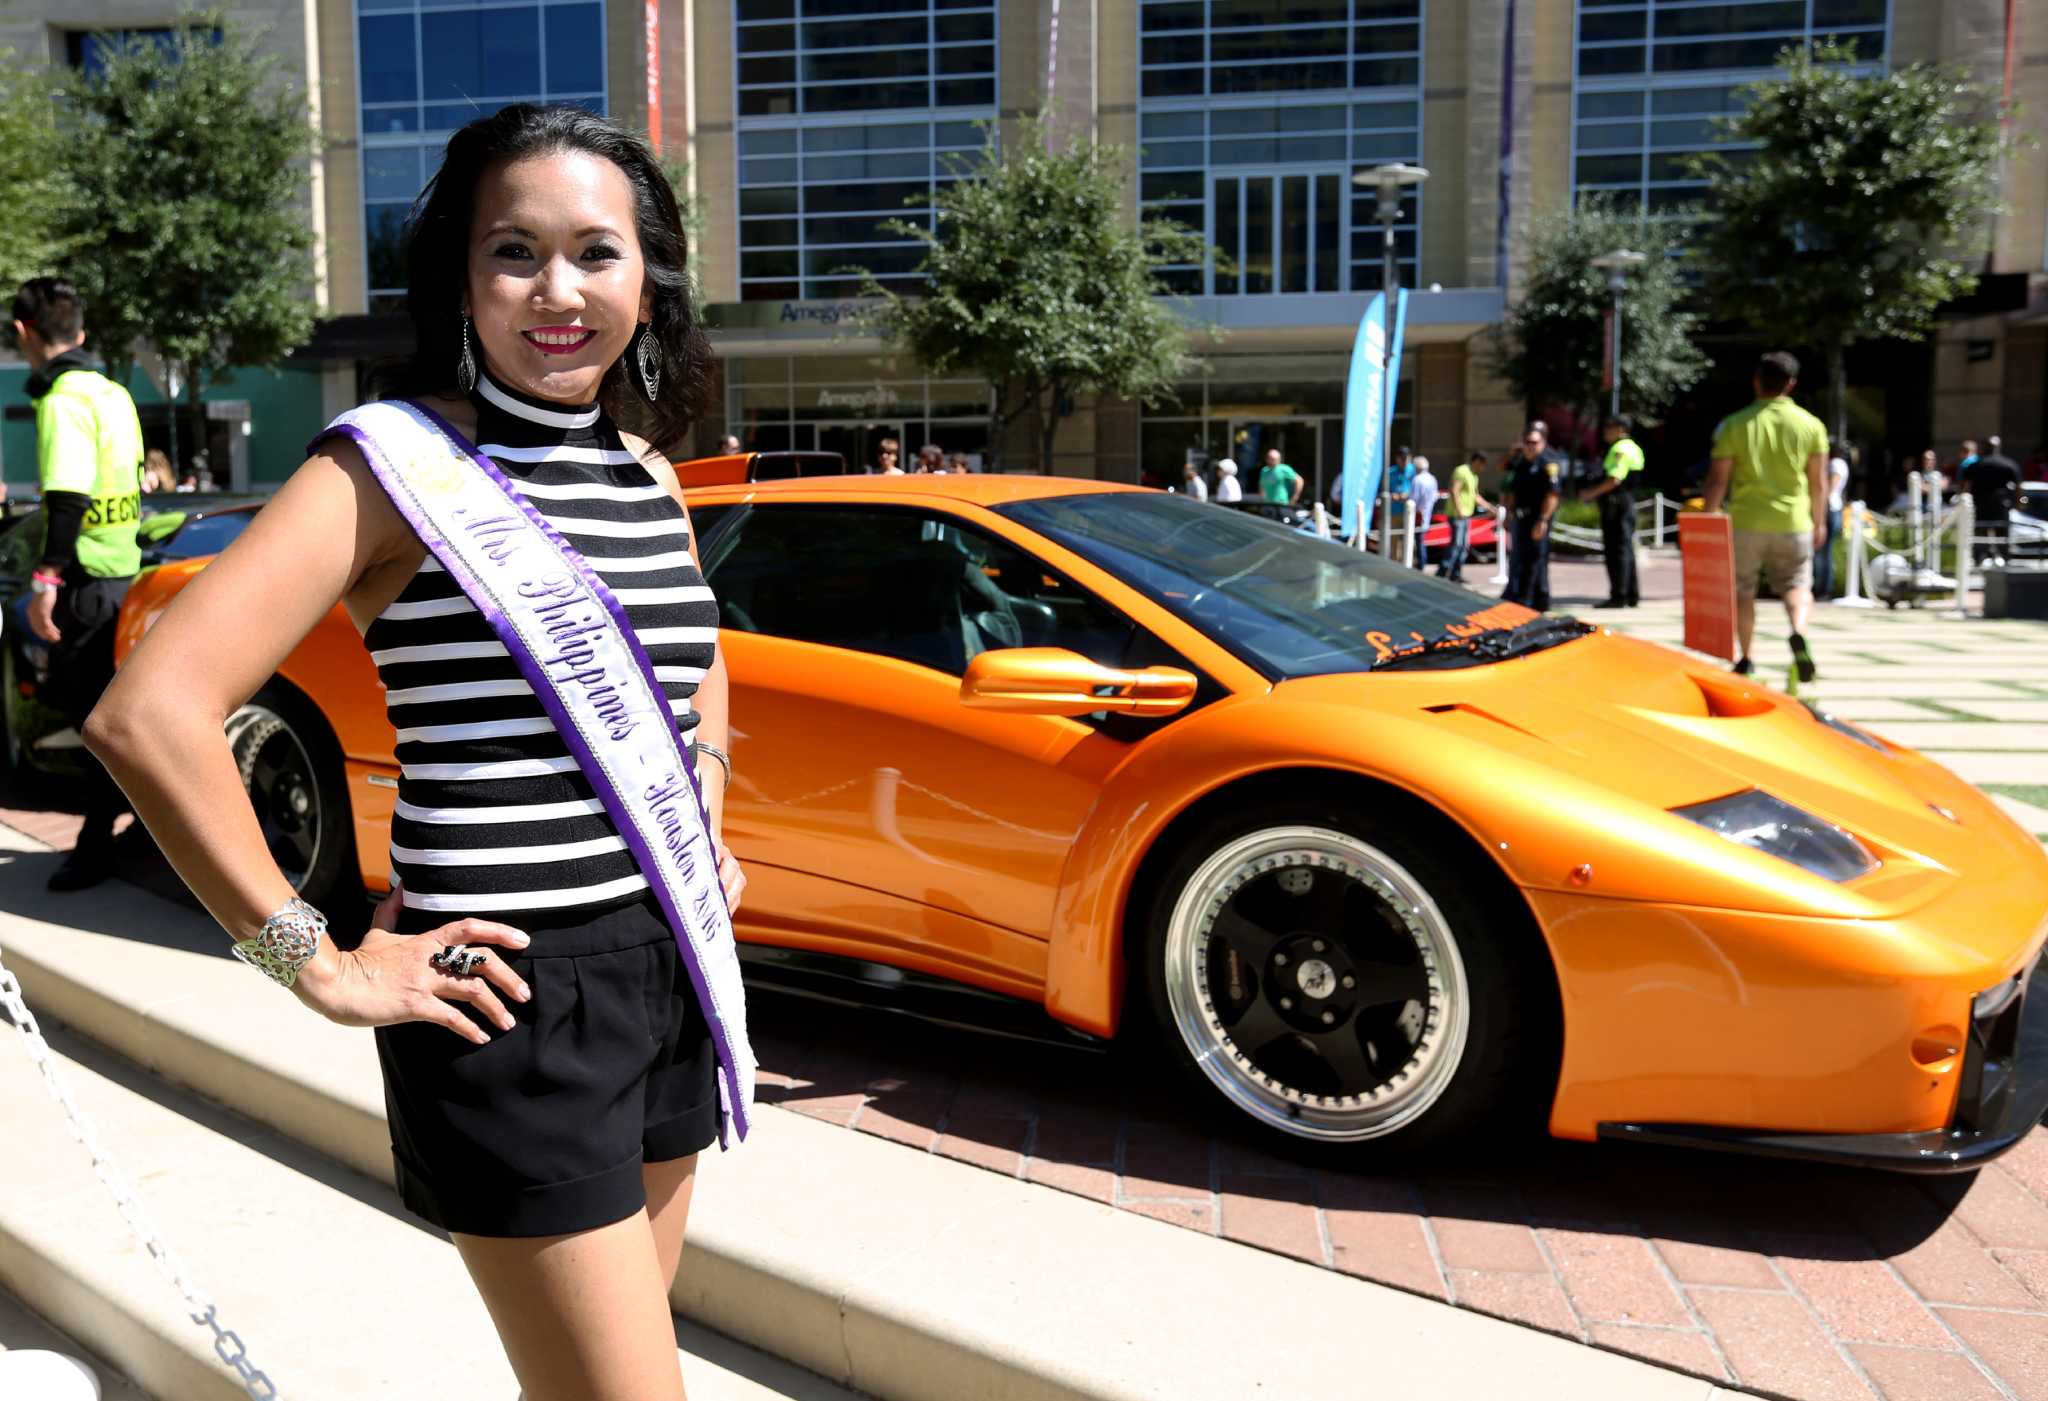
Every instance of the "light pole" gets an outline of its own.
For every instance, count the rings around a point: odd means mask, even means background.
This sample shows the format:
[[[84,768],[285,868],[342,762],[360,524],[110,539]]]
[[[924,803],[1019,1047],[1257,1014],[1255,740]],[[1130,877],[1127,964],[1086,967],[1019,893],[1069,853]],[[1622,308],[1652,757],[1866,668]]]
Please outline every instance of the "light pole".
[[[1608,286],[1612,296],[1611,322],[1608,338],[1608,353],[1612,374],[1609,412],[1610,420],[1620,416],[1622,369],[1622,298],[1627,286],[1628,273],[1648,261],[1645,253],[1622,249],[1591,259],[1591,265],[1608,272]]]
[[[1391,372],[1394,356],[1395,304],[1399,275],[1395,228],[1406,186],[1419,187],[1430,175],[1425,167],[1394,163],[1354,173],[1353,183],[1378,190],[1376,214],[1383,228],[1383,292],[1385,296],[1386,346],[1383,367],[1382,455],[1388,465],[1380,481],[1382,555],[1392,557],[1392,500],[1389,488],[1392,459],[1392,421],[1397,387]]]

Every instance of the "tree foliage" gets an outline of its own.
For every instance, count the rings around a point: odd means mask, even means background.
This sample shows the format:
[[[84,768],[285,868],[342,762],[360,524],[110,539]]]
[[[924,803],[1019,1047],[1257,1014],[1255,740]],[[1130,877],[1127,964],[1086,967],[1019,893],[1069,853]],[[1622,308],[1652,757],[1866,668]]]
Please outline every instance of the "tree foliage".
[[[1770,340],[1818,346],[1828,362],[1833,431],[1844,436],[1843,354],[1849,344],[1882,336],[1921,340],[1930,332],[1938,306],[1975,289],[1970,260],[1981,255],[1997,201],[1998,126],[1995,101],[1958,70],[1921,64],[1875,75],[1851,71],[1857,55],[1845,46],[1787,49],[1774,76],[1747,89],[1749,105],[1740,116],[1723,120],[1723,140],[1754,148],[1711,152],[1697,162],[1710,184],[1711,221],[1702,226],[1702,266],[1716,313],[1741,321]]]
[[[891,220],[890,229],[923,243],[926,286],[918,296],[898,296],[866,273],[864,293],[879,300],[867,323],[923,360],[935,375],[962,373],[985,377],[993,387],[997,414],[990,461],[999,467],[1005,428],[1027,414],[1035,429],[1041,470],[1051,470],[1057,420],[1078,394],[1102,393],[1154,403],[1171,395],[1173,382],[1189,372],[1188,328],[1163,298],[1168,292],[1156,270],[1161,264],[1200,262],[1208,249],[1199,234],[1159,220],[1132,227],[1125,218],[1124,159],[1113,149],[1086,143],[1052,151],[1042,120],[1024,119],[1006,150],[992,125],[982,155],[934,197],[931,227],[914,220]]]
[[[94,345],[118,366],[140,340],[181,369],[196,413],[203,385],[229,366],[275,365],[310,336],[313,322],[313,236],[306,216],[309,161],[316,141],[304,95],[288,86],[276,60],[259,52],[253,36],[215,15],[187,15],[165,42],[106,40],[105,62],[97,76],[71,75],[64,88],[64,165],[76,193],[61,231],[75,243],[67,265],[88,297]]]
[[[1623,408],[1642,422],[1655,422],[1667,405],[1701,379],[1710,363],[1694,342],[1698,318],[1679,307],[1685,292],[1679,273],[1672,227],[1590,204],[1574,213],[1565,210],[1536,218],[1528,230],[1525,292],[1490,334],[1488,357],[1492,368],[1533,408],[1565,407],[1582,421],[1596,419],[1604,405],[1605,315],[1613,300],[1606,271],[1593,265],[1592,259],[1624,248],[1645,253],[1648,259],[1630,273],[1622,298],[1623,328],[1620,370]]]
[[[73,202],[59,157],[61,149],[55,112],[47,82],[8,51],[0,50],[0,190],[7,191],[7,207],[0,221],[0,296],[9,298],[25,279],[58,271],[66,249],[58,230],[63,213]]]

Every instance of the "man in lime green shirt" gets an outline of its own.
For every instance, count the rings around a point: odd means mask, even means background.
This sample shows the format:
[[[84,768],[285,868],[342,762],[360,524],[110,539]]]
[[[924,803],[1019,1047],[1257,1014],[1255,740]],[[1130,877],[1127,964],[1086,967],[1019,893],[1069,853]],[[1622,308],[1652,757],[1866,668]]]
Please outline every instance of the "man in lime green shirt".
[[[1451,529],[1449,550],[1437,569],[1438,576],[1454,583],[1462,583],[1462,567],[1469,554],[1472,519],[1480,505],[1493,509],[1480,493],[1476,469],[1489,464],[1484,452],[1473,452],[1468,462],[1460,464],[1452,470],[1448,491],[1447,519]]]
[[[1610,585],[1609,599],[1595,606],[1601,608],[1636,607],[1640,602],[1634,543],[1636,522],[1634,494],[1634,476],[1643,469],[1644,458],[1640,446],[1632,439],[1632,421],[1625,416],[1615,416],[1603,423],[1603,434],[1608,445],[1602,481],[1583,493],[1581,499],[1599,502],[1603,537],[1603,552]]]
[[[1821,422],[1790,399],[1800,366],[1788,352],[1773,352],[1760,358],[1753,377],[1756,402],[1724,420],[1716,430],[1704,498],[1705,510],[1718,511],[1727,500],[1734,538],[1739,656],[1734,671],[1749,675],[1758,578],[1765,577],[1784,604],[1791,627],[1790,644],[1799,679],[1811,682],[1816,670],[1803,633],[1812,604],[1813,555],[1827,539],[1827,433]]]
[[[1265,464],[1260,472],[1258,485],[1261,496],[1268,502],[1283,504],[1294,504],[1302,492],[1303,480],[1297,471],[1283,461],[1278,448],[1267,450]]]
[[[28,625],[52,649],[44,698],[79,730],[113,676],[113,636],[122,601],[139,564],[138,528],[144,443],[133,400],[122,386],[107,378],[85,351],[84,300],[69,282],[44,276],[24,283],[11,304],[15,339],[32,372],[26,388],[35,405],[45,537],[42,557],[32,574]],[[78,890],[103,881],[113,869],[113,824],[122,807],[122,795],[94,758],[79,750],[87,771],[83,788],[85,822],[71,855],[49,879],[51,890]]]

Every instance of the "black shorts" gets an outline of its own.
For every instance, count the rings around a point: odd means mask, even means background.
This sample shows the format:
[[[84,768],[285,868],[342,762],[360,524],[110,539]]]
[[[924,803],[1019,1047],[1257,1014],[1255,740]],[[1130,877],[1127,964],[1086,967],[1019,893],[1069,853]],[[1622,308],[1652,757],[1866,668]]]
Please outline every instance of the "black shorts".
[[[641,1165],[690,1156],[715,1141],[717,1118],[716,1060],[710,1033],[669,928],[651,895],[613,909],[490,914],[532,936],[532,946],[505,959],[532,989],[526,1004],[503,998],[517,1025],[501,1032],[466,1002],[453,1004],[487,1030],[491,1043],[479,1046],[436,1024],[415,1022],[376,1029],[398,1185],[406,1206],[431,1224],[452,1232],[505,1238],[566,1234],[620,1221],[645,1205]],[[462,917],[407,909],[399,933],[421,933]]]

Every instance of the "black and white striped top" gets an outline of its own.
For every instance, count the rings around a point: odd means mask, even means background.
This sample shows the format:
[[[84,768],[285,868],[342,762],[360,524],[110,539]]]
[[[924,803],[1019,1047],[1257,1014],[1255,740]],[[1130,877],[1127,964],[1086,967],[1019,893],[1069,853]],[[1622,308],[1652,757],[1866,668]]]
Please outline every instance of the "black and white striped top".
[[[431,554],[397,598],[368,628],[364,638],[384,687],[401,773],[391,833],[391,861],[409,909],[453,915],[609,907],[644,898],[648,883],[505,647]],[[689,554],[687,525],[676,502],[624,446],[617,429],[595,406],[572,410],[519,395],[483,377],[472,397],[478,412],[477,444],[587,560],[623,604],[685,735],[698,723],[690,701],[714,658],[719,609]]]

